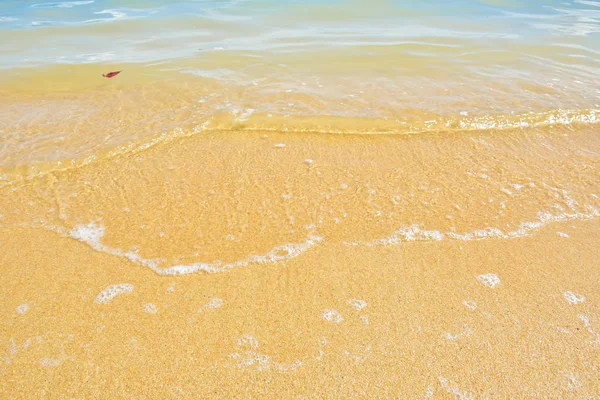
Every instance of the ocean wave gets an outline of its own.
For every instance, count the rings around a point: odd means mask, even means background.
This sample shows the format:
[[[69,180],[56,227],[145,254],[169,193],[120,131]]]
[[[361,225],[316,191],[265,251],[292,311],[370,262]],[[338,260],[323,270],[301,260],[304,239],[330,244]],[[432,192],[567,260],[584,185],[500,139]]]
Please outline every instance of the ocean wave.
[[[31,8],[72,8],[78,6],[84,5],[91,4],[95,2],[95,0],[83,0],[81,1],[54,2],[40,3],[31,5]]]
[[[98,18],[90,19],[82,21],[83,24],[86,24],[102,22],[112,21],[124,19],[128,19],[129,15],[123,11],[109,9],[98,11],[93,14],[100,15],[109,15],[109,17],[103,18]]]
[[[582,210],[575,210],[574,206],[569,206],[572,212],[567,212],[556,214],[544,211],[537,212],[537,220],[521,222],[516,229],[507,231],[494,227],[486,227],[475,229],[471,231],[459,233],[451,231],[430,230],[424,229],[418,224],[414,224],[400,228],[387,237],[364,242],[344,242],[344,244],[352,246],[365,245],[370,247],[375,246],[382,246],[397,245],[403,243],[417,241],[441,241],[445,239],[467,241],[489,239],[509,239],[529,236],[535,231],[537,231],[550,223],[563,222],[573,220],[590,220],[600,217],[600,210],[589,204],[585,204]]]
[[[272,264],[299,256],[310,248],[323,241],[322,237],[314,235],[309,236],[303,243],[290,243],[276,246],[264,255],[250,255],[245,259],[229,263],[218,261],[211,263],[205,263],[201,262],[189,264],[181,264],[163,267],[165,261],[161,259],[150,259],[144,258],[135,250],[124,250],[107,246],[100,241],[105,233],[105,227],[92,222],[86,225],[79,225],[69,230],[62,228],[52,228],[52,230],[86,244],[94,250],[111,255],[125,258],[138,265],[149,268],[159,275],[166,276],[186,275],[202,271],[210,273],[223,272],[234,268],[247,266],[253,264]]]
[[[321,116],[295,116],[271,114],[252,108],[231,106],[220,108],[218,113],[206,116],[200,124],[171,129],[150,137],[124,138],[124,144],[97,150],[92,154],[84,154],[51,162],[36,162],[29,164],[16,164],[12,167],[0,169],[0,187],[41,177],[50,172],[78,168],[98,161],[140,152],[160,144],[164,144],[180,139],[213,132],[255,132],[295,134],[380,135],[407,135],[461,132],[470,133],[498,130],[502,131],[557,127],[573,127],[600,124],[600,109],[580,110],[556,110],[545,112],[516,115],[496,115],[470,116],[466,113],[454,115],[431,117],[407,117],[404,121],[379,118],[341,117]]]

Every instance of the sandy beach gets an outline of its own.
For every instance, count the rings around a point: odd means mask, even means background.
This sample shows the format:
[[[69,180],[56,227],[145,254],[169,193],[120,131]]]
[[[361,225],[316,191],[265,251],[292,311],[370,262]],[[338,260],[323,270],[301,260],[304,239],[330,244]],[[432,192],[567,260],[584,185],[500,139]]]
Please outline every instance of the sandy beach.
[[[326,0],[303,2],[287,0],[98,0],[43,2],[27,0],[0,2],[0,399],[460,399],[600,399],[600,2],[595,0],[493,1]]]
[[[543,132],[545,139],[533,147],[529,137],[539,138],[542,132],[491,132],[474,134],[395,136],[293,135],[271,132],[207,132],[93,162],[85,166],[53,172],[2,188],[1,264],[3,280],[1,299],[3,359],[1,391],[10,398],[583,398],[599,393],[597,374],[600,346],[598,237],[597,158],[584,154],[576,144],[594,145],[598,135],[585,127],[579,131]],[[570,149],[559,156],[553,148]]]

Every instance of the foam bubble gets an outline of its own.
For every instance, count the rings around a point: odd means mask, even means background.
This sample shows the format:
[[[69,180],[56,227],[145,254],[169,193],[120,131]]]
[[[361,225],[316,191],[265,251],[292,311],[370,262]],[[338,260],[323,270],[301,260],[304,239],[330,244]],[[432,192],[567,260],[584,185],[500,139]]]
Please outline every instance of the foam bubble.
[[[56,367],[62,364],[63,360],[61,359],[56,359],[44,358],[39,361],[39,364],[44,367]]]
[[[477,303],[476,305],[475,301],[469,300],[464,300],[463,303],[464,306],[472,310],[475,310],[477,307]]]
[[[499,284],[500,284],[500,280],[497,275],[496,275],[492,273],[490,273],[486,274],[478,275],[476,278],[479,282],[486,286],[490,288],[493,288]]]
[[[323,320],[334,323],[339,323],[343,321],[343,318],[340,313],[333,309],[327,309],[323,310],[321,315]]]
[[[258,370],[266,370],[273,369],[281,371],[294,370],[302,366],[302,361],[297,361],[287,364],[275,362],[272,357],[266,354],[262,354],[258,352],[259,343],[257,339],[250,335],[246,334],[235,341],[239,350],[239,351],[229,355],[229,357],[236,360],[238,368],[247,368],[253,366]]]
[[[244,266],[251,264],[261,264],[274,263],[296,257],[310,248],[323,240],[320,236],[311,235],[304,243],[292,243],[281,245],[275,247],[265,255],[254,255],[250,256],[246,259],[227,264],[221,264],[220,260],[211,264],[202,262],[186,265],[176,265],[169,267],[161,268],[160,265],[163,260],[157,259],[146,259],[140,256],[137,250],[124,251],[120,249],[108,247],[100,242],[105,232],[105,227],[92,223],[85,225],[80,225],[76,226],[68,232],[69,237],[85,243],[93,249],[97,251],[125,258],[136,264],[150,268],[159,275],[183,275],[203,271],[211,273],[223,272],[228,269]]]
[[[576,294],[570,291],[563,292],[563,296],[566,301],[571,304],[576,304],[581,303],[585,301],[585,296],[578,294]]]
[[[94,3],[95,0],[83,0],[81,1],[59,2],[42,3],[36,4],[31,5],[31,8],[72,8],[76,6],[85,5]]]
[[[127,14],[121,11],[116,10],[112,9],[105,9],[105,10],[94,12],[94,14],[101,15],[106,14],[111,15],[112,19],[117,19],[127,17]],[[90,20],[86,21],[90,23]]]
[[[476,230],[471,234],[474,236],[478,238],[495,237],[503,237],[504,235],[502,231],[496,228],[493,228],[489,227],[487,228],[482,229],[478,230]]]
[[[223,306],[223,300],[219,298],[213,298],[202,308],[207,309],[217,309]]]
[[[367,305],[366,301],[357,299],[349,299],[347,302],[349,305],[360,311],[361,310],[367,306]]]
[[[474,230],[470,232],[458,233],[453,231],[447,232],[443,232],[436,230],[423,230],[416,224],[401,228],[388,237],[367,242],[343,242],[347,245],[356,245],[363,244],[368,246],[383,245],[395,245],[404,242],[420,240],[431,240],[438,241],[447,238],[466,241],[471,240],[480,240],[490,238],[494,238],[507,239],[528,236],[533,232],[552,222],[562,222],[572,220],[588,220],[600,217],[600,210],[588,204],[583,205],[583,211],[575,209],[576,202],[567,195],[566,191],[562,191],[562,195],[566,198],[566,202],[572,212],[565,212],[557,214],[552,214],[548,212],[538,212],[536,215],[539,220],[521,222],[516,230],[506,232],[494,227],[488,227]]]
[[[466,324],[463,324],[463,328],[460,333],[453,334],[449,332],[444,333],[444,337],[448,340],[450,340],[454,341],[462,337],[467,337],[471,336],[471,331]]]
[[[258,348],[259,344],[258,340],[252,336],[248,334],[245,334],[238,339],[237,339],[236,343],[238,346],[245,347],[249,347],[254,349]]]
[[[17,314],[21,314],[21,315],[26,313],[29,309],[29,308],[28,304],[22,304],[18,306],[17,306],[15,310]]]
[[[589,343],[596,345],[600,345],[600,333],[597,333],[593,328],[589,317],[585,315],[578,315],[579,319],[583,322],[584,326],[587,330],[590,335],[592,335],[592,339]]]
[[[184,275],[194,273],[199,271],[203,271],[211,273],[222,272],[220,271],[224,270],[217,265],[204,263],[194,263],[196,264],[184,265],[178,265],[170,267],[159,269],[161,268],[153,268],[155,272],[161,275]]]
[[[249,259],[251,263],[273,263],[295,257],[302,253],[314,245],[322,241],[322,238],[317,236],[310,236],[306,242],[298,244],[287,244],[278,246],[272,249],[270,252],[263,256],[254,256]]]
[[[250,108],[243,110],[234,110],[233,113],[236,117],[236,121],[246,121],[255,111],[254,109]]]
[[[439,375],[438,380],[443,389],[450,394],[451,394],[456,398],[460,400],[474,400],[474,395],[469,392],[465,392],[461,391],[457,384]]]
[[[134,288],[134,286],[130,284],[114,284],[116,285],[111,285],[98,294],[93,303],[100,304],[105,304],[112,300],[115,296],[123,294],[128,294],[132,292]]]
[[[152,314],[156,314],[158,310],[157,309],[156,305],[151,303],[148,303],[143,306],[143,310],[145,313]]]
[[[569,235],[563,232],[557,232],[557,235],[564,238],[569,238]]]
[[[105,230],[103,226],[99,226],[92,222],[87,225],[80,225],[76,226],[69,232],[69,236],[74,239],[78,240],[87,244],[94,249],[100,251],[105,247],[100,243],[100,239],[104,236]]]
[[[429,240],[434,240],[438,241],[444,239],[444,234],[438,231],[421,230],[418,225],[413,225],[401,228],[395,232],[388,238],[375,240],[372,244],[397,244],[406,241]]]
[[[579,319],[583,322],[585,327],[591,327],[591,324],[588,317],[584,315],[578,315]]]

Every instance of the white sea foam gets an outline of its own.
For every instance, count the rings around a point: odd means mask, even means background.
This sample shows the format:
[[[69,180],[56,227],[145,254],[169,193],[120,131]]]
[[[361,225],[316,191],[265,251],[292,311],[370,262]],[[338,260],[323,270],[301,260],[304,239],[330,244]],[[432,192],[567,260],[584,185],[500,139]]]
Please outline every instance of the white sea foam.
[[[321,315],[323,320],[334,323],[339,323],[343,321],[343,318],[340,313],[333,309],[326,309],[322,311]]]
[[[149,303],[148,303],[143,306],[143,310],[145,313],[152,314],[156,314],[158,310],[155,304]]]
[[[79,225],[68,231],[68,235],[72,238],[85,243],[93,249],[97,251],[107,253],[112,255],[126,258],[135,263],[152,268],[156,268],[159,264],[159,260],[153,259],[144,259],[134,250],[125,251],[109,247],[101,243],[101,240],[105,232],[105,228],[92,222],[86,225]]]
[[[105,247],[100,242],[100,240],[104,235],[105,230],[103,226],[96,225],[95,223],[91,223],[87,225],[79,225],[73,228],[69,233],[70,237],[74,239],[78,240],[87,244],[95,250],[100,251],[104,251]]]
[[[344,350],[344,354],[355,362],[360,363],[364,362],[366,359],[371,353],[371,345],[366,345],[363,352],[358,353],[354,353],[354,354],[347,350]]]
[[[253,114],[255,110],[251,108],[247,108],[249,109],[239,110],[235,110],[231,113],[236,116],[235,120],[240,122],[245,121]]]
[[[528,236],[533,232],[538,230],[550,223],[557,222],[562,222],[572,220],[585,220],[594,219],[600,217],[600,211],[596,208],[588,204],[583,205],[583,211],[576,209],[576,203],[565,194],[567,205],[572,212],[564,212],[557,214],[552,214],[548,212],[537,212],[537,221],[529,221],[521,222],[516,229],[509,231],[504,231],[498,228],[492,227],[487,227],[478,229],[468,232],[459,233],[451,231],[445,232],[438,230],[424,230],[419,225],[415,224],[401,228],[385,238],[373,240],[369,242],[343,242],[348,245],[356,245],[363,244],[368,246],[385,245],[396,245],[404,242],[429,240],[432,241],[438,241],[446,238],[465,241],[492,238],[496,238],[507,239]]]
[[[477,307],[477,305],[475,301],[469,300],[464,300],[463,303],[464,306],[472,310],[475,310]]]
[[[132,292],[134,288],[134,286],[130,284],[114,284],[116,285],[111,285],[98,294],[93,303],[100,304],[105,304],[111,301],[115,296],[123,294],[128,294]]]
[[[56,2],[52,2],[35,4],[31,5],[31,8],[72,8],[78,6],[90,4],[94,3],[95,0],[87,0],[83,1],[78,1]]]
[[[392,244],[396,244],[407,241],[426,240],[442,240],[445,235],[438,231],[428,230],[421,230],[418,225],[415,224],[408,227],[404,227],[400,229],[393,233],[390,237],[373,241],[372,244],[382,244],[387,245]]]
[[[204,310],[208,310],[217,309],[223,306],[223,300],[219,298],[213,298],[205,305],[204,305],[202,309]]]
[[[94,12],[94,14],[99,15],[111,15],[107,18],[96,18],[83,21],[83,23],[87,24],[98,23],[117,20],[122,19],[129,19],[129,16],[125,12],[112,9],[105,9],[105,10]]]
[[[513,116],[499,117],[490,115],[482,117],[461,118],[458,123],[461,129],[468,130],[512,129],[513,128],[540,127],[558,125],[571,125],[579,123],[587,123],[592,124],[600,122],[600,110],[593,109],[588,111],[583,112],[564,110],[558,110],[551,113],[526,114],[516,118]],[[448,127],[451,122],[449,121],[446,124]]]
[[[353,307],[359,311],[360,311],[366,307],[367,305],[366,301],[357,299],[349,299],[346,303]]]
[[[479,282],[486,286],[490,288],[493,288],[500,284],[500,280],[497,275],[496,275],[492,273],[490,273],[486,274],[478,275],[476,278]]]
[[[469,392],[464,392],[460,390],[457,384],[439,375],[438,380],[443,389],[450,394],[452,394],[456,399],[463,400],[474,400],[474,395]]]
[[[253,336],[246,334],[244,334],[244,335],[237,339],[236,343],[237,345],[242,347],[246,347],[246,346],[254,349],[258,348],[259,343],[257,339],[256,340]]]
[[[176,265],[164,268],[159,265],[165,261],[160,259],[147,259],[142,257],[137,250],[131,250],[125,251],[116,248],[112,248],[102,244],[101,240],[105,232],[105,227],[92,223],[85,225],[79,225],[67,232],[69,236],[86,244],[96,251],[103,252],[108,254],[125,258],[136,264],[150,268],[159,275],[183,275],[203,271],[211,273],[215,273],[238,267],[247,266],[251,264],[269,264],[293,258],[298,256],[323,240],[320,236],[310,235],[304,243],[291,243],[277,246],[264,255],[252,255],[245,259],[227,264],[222,264],[219,260],[212,263],[198,263],[183,265]]]
[[[123,18],[127,16],[127,14],[121,11],[119,11],[111,9],[107,9],[105,10],[99,11],[93,13],[99,15],[107,14],[112,16],[114,20],[115,19],[118,19]]]
[[[584,315],[578,315],[579,319],[583,322],[584,326],[592,337],[592,339],[589,343],[596,345],[600,345],[600,333],[598,333],[594,330],[590,320],[588,316]]]
[[[566,301],[571,304],[576,304],[581,303],[585,301],[585,296],[571,292],[572,291],[567,291],[563,293],[563,296]]]
[[[448,340],[454,341],[461,338],[462,337],[467,337],[471,336],[472,332],[471,331],[466,324],[463,324],[463,328],[462,328],[461,332],[454,334],[447,332],[443,336]]]
[[[302,361],[297,361],[292,363],[286,364],[273,361],[272,357],[266,354],[262,354],[258,351],[259,341],[251,335],[245,334],[236,341],[238,351],[229,355],[229,357],[237,361],[237,367],[240,368],[245,369],[249,367],[253,367],[260,371],[261,370],[268,370],[272,369],[280,371],[295,370],[302,366]]]
[[[18,306],[17,306],[15,310],[17,314],[25,314],[29,309],[29,305],[27,304],[22,304]]]
[[[49,368],[53,367],[57,367],[61,365],[64,361],[71,358],[72,357],[68,357],[63,354],[57,359],[45,358],[41,358],[43,359],[39,360],[39,364],[43,367],[49,367]]]

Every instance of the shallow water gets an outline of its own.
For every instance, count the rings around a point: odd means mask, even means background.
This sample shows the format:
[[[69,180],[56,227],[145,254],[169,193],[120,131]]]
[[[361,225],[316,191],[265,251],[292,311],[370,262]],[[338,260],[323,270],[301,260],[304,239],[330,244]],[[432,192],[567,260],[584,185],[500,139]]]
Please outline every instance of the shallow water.
[[[474,240],[490,237],[505,239],[529,235],[551,222],[598,218],[598,145],[595,133],[600,120],[598,74],[600,2],[461,2],[453,4],[378,1],[367,5],[360,2],[137,2],[128,3],[97,0],[53,3],[3,2],[3,29],[9,40],[3,41],[0,111],[0,185],[27,198],[34,187],[41,204],[59,202],[60,208],[47,204],[27,220],[88,244],[92,249],[119,256],[163,274],[227,270],[234,267],[282,261],[328,239],[347,245],[382,245],[414,240]],[[116,164],[140,198],[132,200],[110,182]],[[293,172],[296,180],[289,182],[275,170],[263,184],[260,172],[280,166]],[[208,159],[216,166],[218,179],[204,171]],[[116,230],[124,243],[104,244]],[[109,70],[124,70],[111,80],[100,76]],[[82,190],[80,182],[92,183],[100,192]],[[137,213],[133,220],[123,220],[123,209]],[[199,241],[195,235],[210,226],[210,234]],[[170,224],[173,213],[189,223]],[[333,169],[333,160],[344,160],[346,168]],[[157,200],[168,214],[156,213]],[[210,224],[200,209],[211,210]],[[131,225],[140,227],[139,232],[123,230]],[[257,247],[258,232],[265,235]],[[250,231],[243,240],[238,232]]]
[[[69,2],[3,2],[0,6],[2,41],[0,45],[0,66],[5,72],[0,84],[3,138],[15,134],[15,128],[42,133],[35,139],[26,131],[27,145],[37,147],[43,142],[64,136],[54,123],[66,113],[70,123],[93,127],[117,108],[128,114],[119,113],[119,121],[110,121],[110,144],[122,144],[186,124],[200,125],[213,117],[227,115],[242,122],[257,114],[284,117],[319,117],[368,118],[386,121],[386,130],[410,131],[451,127],[483,129],[520,126],[540,122],[548,124],[570,122],[563,112],[569,111],[576,121],[596,122],[595,110],[599,109],[600,2],[593,1],[496,1],[426,2],[380,1],[373,2],[337,1],[304,3],[259,1],[133,2],[90,0]],[[109,82],[100,79],[100,74],[110,69],[125,69],[124,74]],[[91,153],[74,138],[74,150],[66,158],[80,157]],[[107,143],[107,137],[86,142],[89,147]],[[327,130],[328,122],[320,121],[312,130]],[[31,108],[45,111],[38,119],[31,115]],[[44,92],[44,104],[40,104],[36,92]],[[43,150],[39,158],[57,158]],[[30,163],[18,155],[12,163]],[[11,153],[3,148],[0,154],[3,159]],[[152,118],[141,108],[153,108]],[[143,128],[130,120],[144,121]]]
[[[589,398],[600,394],[598,379],[600,253],[598,248],[600,209],[600,3],[596,1],[425,1],[417,3],[398,1],[84,1],[58,2],[0,1],[0,277],[0,391],[16,398],[236,398],[365,398]],[[120,74],[108,80],[101,74],[121,70]]]

